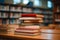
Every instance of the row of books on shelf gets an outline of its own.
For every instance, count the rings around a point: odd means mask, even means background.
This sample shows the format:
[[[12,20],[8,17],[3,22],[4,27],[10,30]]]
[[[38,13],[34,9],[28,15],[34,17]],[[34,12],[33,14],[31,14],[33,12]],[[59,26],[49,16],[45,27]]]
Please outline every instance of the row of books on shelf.
[[[17,7],[11,6],[9,9],[9,6],[0,5],[0,10],[8,11],[12,11],[23,12],[29,12],[40,13],[48,14],[52,14],[52,11],[44,11],[39,9],[35,9],[27,8],[22,8],[21,10],[21,7]]]
[[[45,15],[44,14],[44,18],[53,18],[53,16]]]
[[[20,13],[10,13],[10,18],[19,18],[20,17]],[[4,17],[8,17],[8,13],[0,12],[0,16],[1,18]],[[49,16],[45,15],[44,18],[52,18],[52,16]],[[31,15],[31,16],[33,16],[35,15]],[[30,15],[26,15],[29,16],[30,16]],[[22,14],[22,16],[23,16],[23,15]]]
[[[9,6],[0,5],[0,10],[4,10],[9,11]]]
[[[13,7],[13,6],[9,8],[9,6],[1,5],[0,6],[0,10],[10,11],[8,10],[15,11],[21,11],[21,7]]]
[[[0,18],[7,18],[8,17],[8,13],[6,13],[0,12]]]
[[[0,5],[0,10],[7,11],[16,11],[21,12],[23,9],[23,12],[28,12],[26,11],[31,12],[32,12],[32,9],[28,8],[29,9],[25,8],[21,9],[21,7],[13,7],[13,6],[9,8],[9,6]]]
[[[12,7],[14,6],[10,7],[10,11],[17,11],[21,12],[22,11],[21,7]]]
[[[0,12],[0,18],[8,18],[8,16],[11,18],[19,18],[20,17],[20,13],[9,13],[11,14],[8,13]]]
[[[39,13],[48,14],[52,14],[54,12],[50,11],[45,11],[38,9],[39,10],[34,9],[33,12],[35,13]]]
[[[33,12],[31,8],[23,8],[22,11],[25,12]]]
[[[19,18],[20,17],[20,13],[10,13],[10,18]]]
[[[6,19],[0,19],[0,24],[19,24],[21,22],[17,19],[16,19],[14,20],[15,19],[8,20],[10,19],[4,20]]]
[[[60,19],[60,14],[55,14],[55,18],[57,19]]]
[[[57,10],[55,11],[60,12],[60,6],[57,6]]]
[[[40,13],[47,14],[52,14],[54,12],[50,11],[44,11],[39,9],[35,9],[27,8],[23,8],[22,12],[28,12],[26,11],[36,13],[42,14]]]
[[[48,20],[46,21],[42,22],[44,23],[52,23],[52,21]]]

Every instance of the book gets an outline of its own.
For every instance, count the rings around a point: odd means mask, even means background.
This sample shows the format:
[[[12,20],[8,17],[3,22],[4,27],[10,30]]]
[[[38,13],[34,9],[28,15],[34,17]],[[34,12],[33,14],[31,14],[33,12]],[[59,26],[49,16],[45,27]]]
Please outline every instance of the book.
[[[24,23],[39,23],[43,22],[43,20],[24,20]]]
[[[23,12],[27,12],[28,11],[27,8],[23,8]]]
[[[6,11],[9,11],[9,6],[6,6]]]
[[[21,7],[17,7],[17,10],[15,10],[21,12],[22,11]]]
[[[0,10],[4,10],[5,9],[4,5],[0,5]]]
[[[1,12],[1,18],[3,18],[4,14],[5,13]]]
[[[14,17],[13,16],[13,13],[10,13],[10,18]]]
[[[26,9],[29,11],[26,12],[32,12],[32,9],[30,8]]]
[[[38,18],[30,17],[22,17],[18,19],[23,20],[42,20],[42,18]]]
[[[19,13],[15,13],[14,16],[15,18],[19,18]]]
[[[11,19],[10,22],[10,24],[15,24],[15,20],[13,19]]]
[[[12,7],[14,6],[10,7],[10,11],[15,11],[14,7]]]
[[[36,13],[40,13],[43,12],[39,10],[41,9],[34,9],[33,12]]]
[[[9,19],[7,19],[6,22],[6,24],[9,24]]]
[[[31,14],[33,13],[29,14],[21,14],[21,17],[36,17],[36,14]]]
[[[18,19],[16,19],[16,24],[20,24],[20,20]]]

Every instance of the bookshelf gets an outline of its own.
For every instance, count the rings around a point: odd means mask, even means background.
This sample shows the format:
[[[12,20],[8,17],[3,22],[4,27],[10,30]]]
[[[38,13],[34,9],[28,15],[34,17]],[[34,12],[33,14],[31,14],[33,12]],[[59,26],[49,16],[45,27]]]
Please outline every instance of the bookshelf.
[[[3,4],[0,3],[0,13],[1,15],[0,15],[0,19],[8,20],[9,21],[8,24],[10,24],[11,23],[11,24],[18,24],[14,22],[16,22],[19,21],[19,17],[21,17],[21,14],[39,14],[39,15],[44,15],[44,22],[42,23],[44,25],[52,23],[52,20],[53,18],[52,18],[52,13],[53,13],[52,10],[49,9],[41,8],[40,7],[28,7],[28,6],[18,5],[18,4],[7,4],[7,3]],[[2,15],[4,15],[2,16]],[[13,21],[14,20],[14,21]],[[47,20],[47,21],[46,20]],[[12,21],[13,21],[13,22]],[[46,22],[45,22],[46,21]],[[12,22],[12,23],[11,22]]]
[[[60,2],[59,3],[60,0],[56,0],[58,1],[54,0],[56,1],[53,0],[54,3],[54,11],[53,9],[54,13],[53,15],[54,17],[54,24],[60,24],[60,4],[59,6]]]
[[[5,4],[5,5],[0,3],[0,20],[1,18],[0,22],[1,20],[0,24],[10,24],[8,23],[9,21],[8,22],[9,18],[9,4]]]

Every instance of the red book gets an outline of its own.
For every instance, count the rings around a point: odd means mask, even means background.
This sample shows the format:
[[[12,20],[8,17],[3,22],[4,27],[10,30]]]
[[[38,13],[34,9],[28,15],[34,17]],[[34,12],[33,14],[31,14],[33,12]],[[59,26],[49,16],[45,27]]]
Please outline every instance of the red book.
[[[36,17],[36,14],[21,14],[21,17]]]

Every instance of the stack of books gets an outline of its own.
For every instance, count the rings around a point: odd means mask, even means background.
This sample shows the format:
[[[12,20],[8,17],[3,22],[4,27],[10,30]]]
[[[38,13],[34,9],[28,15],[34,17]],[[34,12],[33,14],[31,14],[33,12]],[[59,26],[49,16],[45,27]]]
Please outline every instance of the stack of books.
[[[18,19],[23,20],[24,20],[23,23],[24,24],[33,24],[42,23],[43,22],[43,18],[44,16],[43,15],[31,14],[21,14],[21,18]]]
[[[39,28],[40,30],[40,26],[39,25],[35,25],[43,22],[43,18],[42,20],[43,16],[44,15],[40,15],[40,16],[36,14],[21,14],[21,18],[18,19],[23,20],[23,23],[19,26],[21,27],[19,27],[15,30],[15,34],[19,34],[26,35],[39,35],[40,33]]]
[[[32,25],[30,26],[21,26],[15,30],[15,34],[26,35],[39,35],[39,27],[41,27],[36,25]]]

